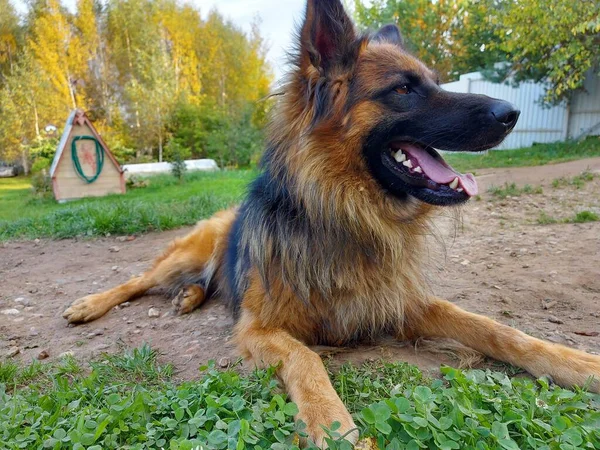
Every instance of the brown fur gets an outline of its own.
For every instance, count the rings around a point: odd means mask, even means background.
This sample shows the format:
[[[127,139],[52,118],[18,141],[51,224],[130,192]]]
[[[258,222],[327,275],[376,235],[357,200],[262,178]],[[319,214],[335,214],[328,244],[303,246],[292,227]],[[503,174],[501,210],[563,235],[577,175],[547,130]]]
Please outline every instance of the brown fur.
[[[352,442],[358,437],[352,419],[334,390],[319,357],[306,345],[322,344],[333,345],[390,334],[404,340],[433,337],[450,338],[494,358],[525,368],[535,376],[549,375],[562,386],[584,385],[590,376],[596,377],[589,388],[600,393],[600,357],[566,347],[541,341],[519,331],[461,309],[430,294],[422,269],[429,220],[438,208],[411,197],[400,200],[388,194],[370,174],[361,152],[368,134],[388,112],[370,96],[382,86],[390,84],[400,71],[408,70],[433,83],[436,75],[396,44],[355,37],[350,20],[337,22],[342,37],[334,42],[312,23],[318,19],[317,0],[308,3],[305,25],[300,34],[300,54],[273,115],[269,133],[271,175],[285,183],[302,214],[288,219],[304,232],[289,234],[286,223],[271,226],[248,219],[241,232],[240,243],[247,250],[250,263],[244,281],[239,320],[234,331],[241,354],[261,366],[280,364],[278,373],[307,426],[308,437],[322,445],[324,436],[323,428],[338,420]],[[86,322],[102,316],[114,306],[139,296],[153,286],[179,287],[195,275],[204,279],[203,287],[189,282],[174,302],[180,313],[188,313],[204,301],[207,285],[228,296],[228,276],[224,267],[232,226],[241,213],[234,208],[202,222],[186,237],[175,241],[150,270],[140,277],[106,292],[79,299],[63,314],[71,322]],[[328,83],[326,113],[319,116],[317,105],[322,83]],[[343,64],[328,62],[341,47],[346,57]],[[323,0],[335,9],[337,1]],[[241,261],[235,270],[242,271]]]

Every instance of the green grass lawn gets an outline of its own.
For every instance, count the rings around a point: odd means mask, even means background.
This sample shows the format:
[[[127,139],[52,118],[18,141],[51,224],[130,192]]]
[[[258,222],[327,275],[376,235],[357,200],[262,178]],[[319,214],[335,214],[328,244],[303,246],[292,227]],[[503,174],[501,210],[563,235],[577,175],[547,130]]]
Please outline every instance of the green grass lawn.
[[[297,407],[288,401],[273,376],[274,370],[262,370],[245,377],[234,370],[219,371],[210,362],[196,381],[179,383],[173,380],[173,366],[157,364],[156,353],[146,346],[122,355],[104,356],[91,364],[91,371],[81,367],[70,356],[54,364],[35,363],[25,367],[8,362],[0,363],[0,449],[40,448],[84,450],[121,449],[297,449],[297,436],[302,434],[302,424],[293,422]],[[567,450],[600,448],[600,396],[580,390],[572,391],[550,386],[543,380],[533,381],[526,378],[509,379],[504,373],[477,370],[471,371],[443,368],[443,379],[428,379],[413,365],[375,362],[361,367],[345,366],[331,376],[336,389],[354,417],[362,437],[374,437],[380,449],[530,449]],[[336,440],[336,432],[332,431],[331,449],[350,449],[349,445]]]
[[[160,231],[193,224],[200,219],[209,216],[218,210],[236,204],[242,196],[248,183],[256,174],[252,171],[225,171],[213,173],[187,173],[184,183],[178,183],[175,178],[169,175],[151,177],[149,187],[140,189],[130,189],[126,195],[114,195],[101,198],[85,199],[58,205],[52,198],[36,198],[31,192],[27,178],[0,179],[0,240],[43,237],[60,238],[79,236],[94,236],[110,234],[130,234],[156,230]]]
[[[28,180],[24,178],[0,179],[0,240],[38,238],[65,238],[79,236],[96,236],[110,234],[129,234],[165,230],[191,224],[239,201],[248,183],[255,175],[256,171],[225,171],[216,173],[191,173],[186,175],[185,182],[180,184],[171,175],[163,175],[150,178],[150,187],[130,190],[125,196],[112,196],[96,199],[86,199],[58,205],[52,198],[38,199],[31,192]],[[527,166],[567,161],[600,155],[600,138],[591,138],[579,143],[566,143],[538,145],[530,148],[507,151],[490,151],[484,154],[445,154],[447,161],[460,171],[465,172],[487,167]]]

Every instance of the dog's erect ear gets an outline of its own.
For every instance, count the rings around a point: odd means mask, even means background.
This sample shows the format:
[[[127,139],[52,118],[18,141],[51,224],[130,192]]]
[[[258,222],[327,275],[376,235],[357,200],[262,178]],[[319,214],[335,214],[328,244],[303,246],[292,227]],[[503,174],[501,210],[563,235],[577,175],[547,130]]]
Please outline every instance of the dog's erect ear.
[[[312,66],[325,72],[337,63],[342,62],[346,54],[353,44],[356,37],[355,31],[351,20],[345,11],[340,0],[308,0],[306,9],[305,18],[300,34],[300,67],[303,71]]]
[[[391,43],[403,47],[404,43],[401,33],[398,27],[394,24],[384,25],[373,37],[374,40],[383,42],[383,41]]]

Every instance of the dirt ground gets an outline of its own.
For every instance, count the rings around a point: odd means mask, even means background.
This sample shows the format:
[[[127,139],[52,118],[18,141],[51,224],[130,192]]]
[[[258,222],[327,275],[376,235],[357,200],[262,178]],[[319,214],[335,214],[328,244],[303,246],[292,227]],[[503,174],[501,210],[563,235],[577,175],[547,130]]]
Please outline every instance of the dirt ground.
[[[600,223],[538,225],[537,220],[541,211],[557,219],[569,217],[582,210],[590,210],[600,214],[600,176],[579,189],[573,186],[554,188],[551,180],[564,176],[571,177],[587,169],[600,175],[600,157],[569,163],[530,168],[481,170],[477,173],[482,199],[472,201],[457,215],[447,213],[438,223],[432,245],[441,250],[433,252],[429,277],[436,293],[471,311],[484,314],[536,336],[598,354],[600,348],[600,311]],[[172,238],[185,234],[188,228],[174,231],[131,237],[109,237],[91,240],[31,241],[0,244],[0,357],[29,362],[45,352],[52,361],[67,352],[84,361],[105,352],[114,352],[148,343],[161,352],[163,360],[173,362],[181,378],[195,378],[199,365],[212,358],[224,364],[238,358],[230,340],[233,322],[228,310],[219,301],[212,301],[188,316],[169,316],[170,302],[159,294],[146,296],[89,324],[69,328],[60,314],[76,298],[110,288],[144,271],[152,260]],[[330,352],[335,362],[382,357],[414,363],[426,370],[437,370],[440,362],[454,364],[451,358],[420,346],[386,340],[378,345]],[[512,182],[543,187],[543,193],[497,199],[486,193],[488,186]],[[160,316],[152,319],[148,313],[150,308],[159,309]]]

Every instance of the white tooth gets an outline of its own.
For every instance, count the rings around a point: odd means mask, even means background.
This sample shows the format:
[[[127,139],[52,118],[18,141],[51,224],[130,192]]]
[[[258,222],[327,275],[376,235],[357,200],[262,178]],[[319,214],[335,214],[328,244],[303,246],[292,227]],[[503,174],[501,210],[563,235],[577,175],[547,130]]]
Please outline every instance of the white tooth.
[[[463,189],[462,188],[458,188],[457,191],[457,192],[461,193],[459,192],[463,192]]]
[[[421,166],[416,166],[418,167],[414,168],[414,172],[421,173],[423,172],[421,168],[419,167]]]
[[[458,187],[459,180],[457,176],[449,185],[450,188],[455,189]]]
[[[405,167],[412,168],[412,162],[409,160],[407,160],[402,163]]]
[[[406,160],[406,156],[400,149],[394,156],[394,157],[397,162],[402,162]]]

